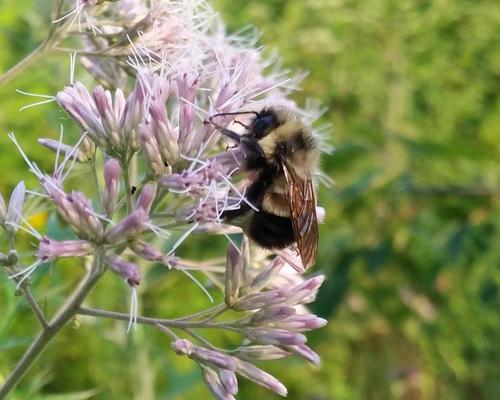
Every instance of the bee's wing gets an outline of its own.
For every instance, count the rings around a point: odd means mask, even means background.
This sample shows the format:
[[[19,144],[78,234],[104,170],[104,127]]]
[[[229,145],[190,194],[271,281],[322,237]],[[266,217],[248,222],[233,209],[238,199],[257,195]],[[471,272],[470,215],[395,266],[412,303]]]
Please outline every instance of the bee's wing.
[[[291,166],[285,161],[282,162],[285,177],[287,182],[287,196],[289,201],[292,224],[295,238],[304,268],[308,268],[313,265],[316,259],[318,246],[318,229],[315,194],[311,177],[309,176],[305,179],[300,178]]]

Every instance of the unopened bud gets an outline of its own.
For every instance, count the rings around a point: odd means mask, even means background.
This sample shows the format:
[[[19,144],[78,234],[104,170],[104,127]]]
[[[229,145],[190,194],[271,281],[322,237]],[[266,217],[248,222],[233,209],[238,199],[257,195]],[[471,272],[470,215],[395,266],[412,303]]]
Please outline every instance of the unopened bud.
[[[240,285],[242,274],[242,261],[241,256],[237,248],[231,243],[229,243],[227,254],[225,274],[225,303],[230,307],[234,305],[238,298]]]
[[[140,284],[141,278],[141,274],[139,268],[136,264],[129,262],[114,254],[106,255],[106,260],[111,269],[116,273],[124,278],[130,286],[136,286]]]
[[[24,202],[25,194],[25,186],[23,181],[20,181],[13,191],[10,200],[8,209],[6,215],[5,219],[5,223],[8,224],[8,229],[13,232],[17,232],[17,226],[22,214],[22,210]]]
[[[315,365],[319,365],[320,363],[320,358],[318,354],[316,353],[305,344],[297,344],[299,345],[285,346],[285,348],[289,351],[298,355]]]
[[[241,298],[233,305],[233,309],[241,311],[250,310],[256,310],[264,307],[268,307],[285,302],[287,299],[286,295],[284,294],[282,290],[275,289],[245,296]]]
[[[94,247],[92,243],[84,240],[75,240],[57,241],[43,237],[40,241],[37,253],[37,258],[45,262],[51,260],[62,257],[80,257],[92,254]]]
[[[62,143],[59,141],[47,138],[39,138],[38,143],[43,146],[55,153],[60,154],[64,156],[71,156],[72,160],[74,158],[78,162],[83,163],[89,160],[82,151],[66,144]]]
[[[251,320],[251,325],[255,326],[256,325],[267,324],[272,323],[283,320],[289,317],[294,315],[296,311],[294,307],[288,306],[273,306],[275,307],[266,308],[257,312],[252,315]]]
[[[205,383],[217,400],[235,400],[235,397],[227,391],[218,374],[211,368],[204,366],[202,369],[202,376]]]
[[[192,344],[191,342],[185,339],[178,339],[172,343],[172,347],[177,354],[182,355],[187,355],[191,358],[207,366],[230,370],[236,370],[236,360],[234,357],[228,356],[220,352]]]
[[[108,231],[106,235],[106,239],[111,243],[115,243],[121,240],[134,238],[140,235],[141,232],[145,229],[145,225],[148,220],[148,216],[142,208],[139,208],[133,211],[120,222],[113,227]]]
[[[277,346],[302,344],[306,342],[307,338],[302,334],[281,329],[248,328],[245,331],[245,335],[248,339],[252,341],[261,344],[269,344]]]
[[[155,198],[156,190],[156,184],[152,183],[146,183],[142,189],[141,193],[138,198],[136,203],[135,208],[142,208],[148,215],[152,205]]]
[[[108,216],[112,216],[115,209],[120,187],[120,178],[121,170],[120,163],[115,159],[111,158],[106,161],[104,168],[104,178],[105,184],[103,196],[103,202],[105,211]]]
[[[276,393],[281,396],[286,397],[287,395],[287,390],[285,386],[278,380],[271,375],[255,366],[245,361],[238,360],[238,366],[237,373],[247,379],[251,380],[259,385],[264,387]]]
[[[236,395],[238,392],[238,383],[236,375],[233,371],[222,369],[219,374],[221,382],[227,391],[229,393],[232,395]]]

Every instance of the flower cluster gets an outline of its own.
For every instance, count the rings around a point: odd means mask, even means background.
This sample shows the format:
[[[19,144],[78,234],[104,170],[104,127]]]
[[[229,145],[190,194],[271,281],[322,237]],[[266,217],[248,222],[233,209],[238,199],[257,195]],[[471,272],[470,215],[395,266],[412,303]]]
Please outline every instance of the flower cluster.
[[[158,263],[194,278],[187,269],[207,270],[175,256],[175,251],[193,231],[210,231],[227,235],[230,231],[221,218],[225,211],[238,209],[244,203],[255,208],[246,198],[242,167],[246,155],[239,147],[229,148],[213,125],[203,123],[210,115],[258,109],[267,104],[285,106],[298,113],[304,113],[286,97],[297,82],[274,68],[273,60],[265,60],[254,47],[253,39],[227,35],[212,9],[202,0],[181,2],[125,0],[113,1],[77,1],[75,7],[57,21],[67,20],[68,29],[89,30],[82,40],[86,55],[81,62],[100,83],[92,89],[73,81],[54,98],[81,129],[80,140],[73,146],[51,139],[40,139],[40,143],[56,153],[55,169],[48,175],[25,155],[15,137],[10,135],[43,188],[43,196],[77,237],[71,240],[54,240],[35,231],[26,221],[20,222],[25,186],[19,185],[13,193],[8,211],[0,197],[0,223],[12,232],[22,226],[37,238],[39,243],[35,262],[23,270],[8,271],[19,285],[44,263],[64,257],[92,257],[99,253],[103,266],[122,277],[132,291],[130,323],[147,323],[151,320],[137,315],[137,287],[141,281],[141,271],[146,263]],[[256,360],[274,359],[296,354],[317,365],[320,358],[306,344],[304,332],[322,327],[326,321],[311,314],[304,305],[313,301],[325,277],[315,276],[304,280],[299,274],[304,270],[293,250],[280,251],[271,261],[251,262],[247,239],[238,247],[228,235],[229,244],[223,275],[210,274],[224,289],[224,304],[186,319],[186,323],[157,322],[159,327],[185,329],[199,326],[231,330],[241,334],[242,344],[231,351],[217,348],[198,335],[196,344],[169,331],[176,354],[188,356],[200,365],[205,382],[216,397],[222,399],[233,399],[238,390],[237,376],[249,379],[281,395],[286,395],[286,388],[275,378],[253,365]],[[88,167],[95,179],[94,193],[68,189],[67,180],[76,162]],[[172,226],[184,227],[185,231],[168,251],[160,250],[162,240],[170,236]],[[219,119],[217,124],[238,131],[249,121],[243,116],[236,121],[226,116]],[[235,321],[216,322],[218,316],[229,310],[240,315]],[[127,90],[127,73],[136,79],[131,90]],[[0,263],[7,265],[10,257],[0,253]]]

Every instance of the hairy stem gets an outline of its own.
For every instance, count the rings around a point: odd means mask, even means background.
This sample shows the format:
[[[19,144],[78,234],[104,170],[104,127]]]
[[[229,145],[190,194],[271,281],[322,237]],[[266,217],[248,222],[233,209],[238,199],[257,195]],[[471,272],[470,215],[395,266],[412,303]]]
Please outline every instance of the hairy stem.
[[[92,268],[67,300],[61,307],[45,329],[41,332],[27,350],[6,380],[4,384],[0,389],[0,400],[5,398],[10,392],[19,382],[37,358],[56,335],[77,312],[83,301],[105,271],[101,261],[102,257],[99,251],[96,253]]]

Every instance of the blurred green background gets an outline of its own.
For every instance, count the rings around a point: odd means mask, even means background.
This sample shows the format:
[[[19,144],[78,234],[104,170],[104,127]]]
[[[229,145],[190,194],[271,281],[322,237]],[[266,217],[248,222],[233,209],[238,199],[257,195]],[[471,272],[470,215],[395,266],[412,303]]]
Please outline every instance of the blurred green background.
[[[295,99],[301,103],[307,98],[317,98],[329,108],[322,121],[334,124],[330,140],[337,150],[324,158],[323,169],[336,180],[333,188],[321,188],[320,203],[327,209],[327,221],[321,226],[320,253],[316,269],[329,277],[312,309],[330,320],[329,326],[310,336],[311,345],[322,357],[322,368],[312,367],[297,359],[262,364],[288,386],[291,400],[360,399],[500,399],[500,161],[500,3],[496,1],[453,1],[339,0],[269,1],[215,0],[215,4],[232,32],[250,23],[262,31],[261,44],[278,49],[286,67],[311,71]],[[86,320],[79,326],[67,327],[36,364],[12,398],[51,399],[197,399],[208,395],[192,362],[172,355],[167,339],[153,329],[141,328],[132,335],[126,335],[122,323]],[[32,99],[16,94],[15,89],[52,95],[68,80],[68,56],[50,56],[0,90],[0,188],[5,195],[21,177],[33,185],[34,181],[5,135],[14,130],[30,157],[48,169],[52,163],[34,142],[38,136],[56,137],[62,122],[68,132],[75,128],[54,104],[17,112]],[[0,70],[5,70],[40,43],[48,26],[48,1],[4,0],[0,4]],[[14,295],[13,284],[0,275],[0,378],[5,377],[39,328],[24,302]],[[173,317],[207,306],[207,301],[184,277],[151,269],[142,285],[141,303],[144,314]],[[53,312],[81,274],[81,268],[64,263],[36,276],[33,290],[48,312]],[[117,310],[128,309],[128,291],[115,276],[106,276],[92,295],[89,303]],[[240,399],[278,398],[254,385],[242,383]],[[192,238],[188,248],[203,257],[206,239]],[[234,343],[233,336],[220,339],[227,344]]]

